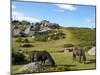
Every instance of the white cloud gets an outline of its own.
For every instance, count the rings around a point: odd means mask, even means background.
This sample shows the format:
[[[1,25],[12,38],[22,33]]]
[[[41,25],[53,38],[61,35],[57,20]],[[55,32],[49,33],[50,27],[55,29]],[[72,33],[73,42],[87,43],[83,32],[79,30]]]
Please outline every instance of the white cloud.
[[[91,23],[93,20],[89,18],[86,18],[85,20],[86,22]]]
[[[24,14],[20,12],[14,11],[12,11],[12,16],[16,15],[17,16],[23,16]]]
[[[20,12],[14,11],[12,11],[12,18],[18,20],[23,21],[21,20],[25,20],[31,22],[39,22],[39,20],[35,18],[27,16],[24,16],[26,15]]]
[[[69,10],[73,11],[71,10],[76,10],[77,9],[74,5],[70,5],[60,4],[56,4],[56,6],[59,6],[57,7],[64,9]]]
[[[38,22],[39,20],[31,17],[25,16],[14,16],[14,18],[21,21],[24,20],[31,22]]]
[[[55,10],[53,11],[60,12],[64,12],[64,10]]]
[[[85,22],[87,25],[88,26],[86,27],[95,28],[95,23],[93,18],[87,18],[86,17]]]

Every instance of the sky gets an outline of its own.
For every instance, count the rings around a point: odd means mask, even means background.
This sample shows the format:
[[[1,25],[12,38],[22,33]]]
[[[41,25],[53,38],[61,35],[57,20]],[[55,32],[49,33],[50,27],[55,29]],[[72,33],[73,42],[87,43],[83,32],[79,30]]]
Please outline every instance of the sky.
[[[95,17],[96,17],[95,13],[96,15],[95,10],[95,6],[78,5],[64,4],[47,3],[42,3],[30,2],[12,1],[12,18],[18,20],[23,21],[21,20],[25,20],[31,22],[39,22],[43,20],[47,20],[53,23],[57,23],[62,26],[67,27],[84,27],[95,28]]]

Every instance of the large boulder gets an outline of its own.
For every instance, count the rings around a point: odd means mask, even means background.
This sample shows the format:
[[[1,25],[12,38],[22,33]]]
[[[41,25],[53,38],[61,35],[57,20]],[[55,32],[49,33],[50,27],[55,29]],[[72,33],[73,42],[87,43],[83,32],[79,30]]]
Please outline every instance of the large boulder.
[[[20,34],[21,30],[19,29],[13,29],[12,34],[14,36],[20,36]]]
[[[92,47],[88,52],[89,55],[95,55],[96,53],[96,48],[94,47]]]
[[[30,63],[25,65],[20,68],[17,72],[18,73],[31,73],[38,72],[42,72],[43,68],[43,67],[40,63],[36,62],[32,62]]]

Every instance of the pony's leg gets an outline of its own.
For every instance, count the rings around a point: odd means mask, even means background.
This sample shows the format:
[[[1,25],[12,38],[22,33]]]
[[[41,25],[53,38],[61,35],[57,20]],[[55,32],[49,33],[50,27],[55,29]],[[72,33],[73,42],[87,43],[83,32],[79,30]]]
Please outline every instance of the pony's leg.
[[[41,59],[41,64],[43,64],[43,61]]]
[[[34,58],[31,58],[31,62],[34,62]]]
[[[83,56],[83,62],[85,65],[86,58],[87,57]]]
[[[77,55],[73,54],[73,61],[76,60],[76,56]]]
[[[81,56],[79,56],[79,61],[81,64]]]
[[[45,60],[44,59],[43,64],[45,64]]]

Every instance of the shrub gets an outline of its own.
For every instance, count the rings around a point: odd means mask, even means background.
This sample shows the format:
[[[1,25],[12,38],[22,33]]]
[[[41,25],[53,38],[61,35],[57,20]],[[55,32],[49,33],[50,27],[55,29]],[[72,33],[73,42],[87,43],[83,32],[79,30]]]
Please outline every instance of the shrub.
[[[12,51],[12,63],[15,64],[21,63],[25,61],[25,58],[24,60],[25,56],[21,53],[17,51],[13,50]]]
[[[13,35],[15,34],[11,35],[15,38],[20,37],[20,35]]]
[[[90,42],[86,41],[84,41],[78,44],[76,45],[80,47],[85,47],[96,46],[96,45],[95,41],[88,41]]]
[[[22,42],[22,38],[20,37],[15,41],[18,42]]]
[[[20,37],[15,41],[17,42],[28,43],[29,43],[29,40],[27,38],[23,39]]]
[[[53,35],[50,37],[54,40],[58,40],[59,38],[60,37],[56,35]]]
[[[25,43],[29,43],[29,40],[28,39],[24,39],[23,42]]]
[[[69,47],[74,47],[74,45],[72,44],[64,44],[63,48],[64,46],[64,48]]]
[[[65,71],[65,70],[64,66],[57,66],[55,70],[55,71],[59,71],[57,72],[61,71]]]
[[[65,38],[65,34],[63,33],[55,33],[57,34],[53,34],[49,37],[51,37],[51,39],[56,40]]]
[[[86,46],[88,47],[84,47],[84,49],[86,52],[89,51],[90,48],[91,50],[92,46]]]
[[[35,47],[31,44],[21,44],[21,47]]]
[[[39,41],[47,42],[46,41],[48,40],[48,36],[46,35],[36,35],[34,40]]]

